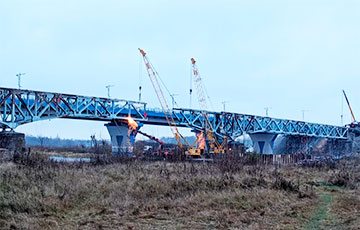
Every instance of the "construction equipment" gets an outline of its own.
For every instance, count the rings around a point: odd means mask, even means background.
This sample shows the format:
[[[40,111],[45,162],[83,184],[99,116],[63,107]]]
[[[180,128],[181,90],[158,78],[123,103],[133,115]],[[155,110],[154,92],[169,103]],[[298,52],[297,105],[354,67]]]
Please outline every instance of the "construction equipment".
[[[158,99],[168,124],[176,140],[179,147],[183,149],[183,141],[187,146],[191,146],[184,137],[180,134],[175,122],[168,104],[160,85],[159,80],[161,80],[159,75],[152,64],[151,63],[146,54],[145,51],[139,48],[139,50],[143,57],[147,72]]]
[[[353,112],[350,104],[346,94],[344,90],[343,89],[343,93],[349,108],[352,118],[352,124],[358,124],[358,122],[357,122]]]
[[[129,147],[131,146],[130,141],[131,143],[130,137],[132,136],[136,136],[137,132],[148,138],[158,143],[159,144],[159,148],[158,149],[144,152],[143,153],[144,156],[159,159],[165,159],[169,157],[173,157],[177,151],[176,150],[175,146],[172,144],[167,144],[155,137],[139,130],[142,125],[141,123],[140,125],[130,116],[129,115],[126,119],[129,127],[128,132],[128,143]],[[135,133],[132,135],[133,131]]]
[[[165,144],[164,142],[153,136],[143,132],[139,130],[137,132],[150,139],[151,140],[155,141],[156,142],[159,144],[161,145],[159,146],[164,146]]]
[[[170,159],[174,157],[176,152],[176,145],[172,144],[167,144],[164,142],[153,136],[138,130],[137,132],[150,139],[151,140],[152,140],[159,144],[159,148],[155,149],[150,149],[150,152],[149,150],[144,152],[143,154],[145,157],[149,157],[153,159],[166,159],[170,158]]]
[[[360,122],[357,121],[353,112],[350,104],[346,94],[344,90],[343,89],[343,93],[349,108],[351,114],[352,120],[351,124],[345,126],[352,128],[352,133],[354,133],[356,137],[360,136]]]
[[[187,156],[198,157],[202,157],[203,154],[205,150],[206,141],[204,136],[202,132],[196,134],[196,139],[193,145],[185,151],[185,155]],[[194,147],[194,146],[196,142],[198,146],[196,147]]]
[[[208,144],[207,154],[208,152],[209,154],[216,153],[224,153],[225,151],[226,146],[227,142],[226,137],[224,137],[222,143],[220,144],[217,137],[214,135],[209,118],[207,111],[208,110],[203,83],[197,67],[196,62],[194,58],[191,58],[192,67],[197,94],[199,105],[204,122],[204,127],[203,127],[205,135],[205,138]],[[194,153],[190,151],[186,152],[189,155],[194,155]]]

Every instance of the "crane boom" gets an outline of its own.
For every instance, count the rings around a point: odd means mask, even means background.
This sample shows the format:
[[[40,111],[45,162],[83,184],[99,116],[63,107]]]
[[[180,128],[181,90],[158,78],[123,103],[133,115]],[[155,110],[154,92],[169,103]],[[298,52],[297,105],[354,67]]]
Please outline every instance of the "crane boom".
[[[203,86],[201,77],[199,73],[198,68],[196,64],[196,62],[194,58],[191,58],[192,67],[193,71],[194,79],[195,84],[198,98],[199,106],[203,113],[208,109],[206,100]]]
[[[356,123],[356,120],[350,104],[346,94],[344,90],[343,89],[343,93],[349,108],[352,118],[352,123]]]
[[[146,54],[145,51],[139,48],[139,50],[143,57],[147,72],[153,87],[158,99],[168,124],[180,148],[183,148],[182,139],[189,147],[190,145],[182,135],[180,134],[173,117],[172,114],[160,85],[159,80],[159,75],[152,64],[151,63]]]
[[[156,142],[162,146],[166,145],[165,144],[164,142],[153,136],[143,132],[139,130],[137,132],[141,134],[146,137],[147,137],[151,140],[155,141]]]
[[[194,79],[195,84],[198,98],[199,105],[205,124],[205,128],[204,126],[207,142],[208,140],[209,146],[209,152],[214,152],[218,153],[223,151],[225,143],[226,143],[226,139],[224,139],[223,144],[220,144],[215,136],[211,127],[211,123],[208,117],[207,108],[208,110],[203,83],[197,66],[194,58],[191,58],[192,67],[193,71]]]

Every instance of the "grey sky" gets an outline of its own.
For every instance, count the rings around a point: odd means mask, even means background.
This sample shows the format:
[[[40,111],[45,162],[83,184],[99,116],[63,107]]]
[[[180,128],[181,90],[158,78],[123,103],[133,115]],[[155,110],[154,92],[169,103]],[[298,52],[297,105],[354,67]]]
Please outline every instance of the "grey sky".
[[[359,89],[360,61],[360,1],[305,0],[297,1],[280,0],[276,1],[146,1],[94,0],[32,1],[0,0],[0,87],[17,87],[16,72],[26,72],[22,84],[23,88],[99,96],[107,96],[105,85],[114,84],[111,93],[113,97],[134,100],[138,99],[139,67],[140,58],[137,48],[143,48],[169,88],[177,97],[178,104],[183,107],[189,107],[189,90],[190,58],[194,56],[216,111],[222,109],[221,101],[230,101],[225,108],[234,112],[265,115],[264,107],[270,107],[269,116],[292,119],[302,119],[301,109],[310,110],[304,115],[307,121],[340,125],[341,101],[341,88],[346,90],[356,115],[360,116]],[[101,122],[53,120],[26,125],[17,129],[29,134],[79,138],[87,138],[94,133],[108,139],[107,131]],[[141,62],[144,101],[151,107],[158,107],[157,99]],[[170,135],[168,128],[145,127],[144,130],[157,135]],[[349,112],[344,105],[345,121],[350,122]],[[194,93],[193,104],[197,104]]]

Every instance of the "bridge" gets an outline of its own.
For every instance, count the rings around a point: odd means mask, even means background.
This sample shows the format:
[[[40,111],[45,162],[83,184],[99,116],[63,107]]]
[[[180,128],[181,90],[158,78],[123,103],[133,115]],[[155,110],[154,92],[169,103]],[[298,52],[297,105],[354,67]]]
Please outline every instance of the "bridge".
[[[150,109],[146,107],[146,103],[127,100],[114,99],[48,92],[7,88],[0,88],[0,128],[4,131],[12,131],[17,127],[32,122],[57,118],[70,119],[79,119],[105,121],[109,122],[106,126],[110,134],[113,147],[113,152],[118,152],[123,151],[129,138],[134,139],[136,133],[130,134],[128,131],[127,118],[131,117],[139,123],[147,125],[168,125],[165,116],[161,110]],[[221,138],[226,136],[230,140],[234,140],[238,137],[244,134],[249,134],[254,144],[255,150],[260,153],[272,153],[274,141],[278,134],[335,139],[345,140],[348,136],[349,128],[343,127],[283,119],[227,112],[219,112],[207,111],[211,128],[216,135]],[[201,131],[205,125],[205,121],[200,110],[177,108],[172,109],[172,115],[177,126],[190,128],[195,131]]]

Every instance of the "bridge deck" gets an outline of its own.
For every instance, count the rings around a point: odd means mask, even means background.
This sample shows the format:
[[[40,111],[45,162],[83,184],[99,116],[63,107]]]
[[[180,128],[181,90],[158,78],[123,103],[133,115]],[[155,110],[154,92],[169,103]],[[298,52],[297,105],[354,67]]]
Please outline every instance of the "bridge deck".
[[[95,97],[27,90],[22,90],[6,88],[0,88],[0,128],[7,129],[5,128],[14,129],[20,125],[41,120],[59,118],[110,121],[117,119],[124,119],[130,115],[139,122],[143,122],[144,124],[167,125],[165,117],[161,110],[147,109],[146,103],[133,101]],[[348,129],[343,127],[290,120],[234,113],[218,112],[213,112],[209,111],[208,114],[212,129],[214,133],[220,136],[227,136],[233,139],[245,133],[271,133],[320,137],[342,139],[347,138]],[[200,130],[205,126],[202,111],[197,110],[176,108],[172,112],[175,122],[179,126]]]

